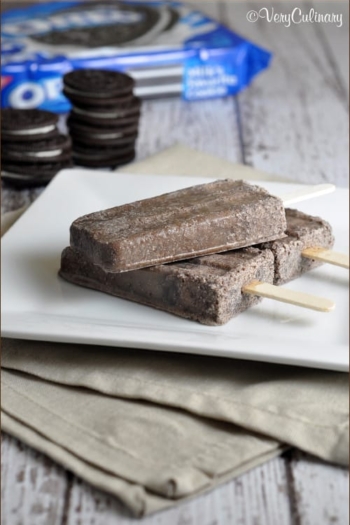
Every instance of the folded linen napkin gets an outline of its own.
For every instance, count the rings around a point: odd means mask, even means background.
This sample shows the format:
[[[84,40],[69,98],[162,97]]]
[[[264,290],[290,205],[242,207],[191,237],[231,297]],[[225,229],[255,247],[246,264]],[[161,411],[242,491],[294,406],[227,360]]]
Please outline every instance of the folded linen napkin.
[[[136,163],[130,164],[118,169],[124,173],[142,174],[161,175],[159,176],[169,175],[194,177],[212,177],[216,179],[220,179],[231,178],[236,180],[269,181],[292,182],[288,179],[280,176],[255,169],[243,164],[233,163],[221,158],[215,157],[207,153],[190,148],[182,144],[177,144],[157,154]]]
[[[168,507],[213,487],[278,454],[288,445],[296,446],[323,459],[343,465],[348,464],[348,376],[342,373],[217,358],[126,349],[27,341],[3,340],[2,355],[2,423],[3,429],[48,455],[92,484],[117,496],[138,516]],[[193,158],[198,166],[198,152],[192,154],[188,148],[177,146],[155,159],[155,164],[164,162],[176,173],[176,159],[185,155],[189,170]],[[206,175],[216,177],[216,161],[206,158]],[[229,162],[222,161],[225,165],[220,172],[225,177],[235,176],[235,170]],[[4,217],[7,227],[16,216]],[[248,174],[255,171],[246,167],[246,178],[255,178]],[[152,171],[148,160],[146,169]]]

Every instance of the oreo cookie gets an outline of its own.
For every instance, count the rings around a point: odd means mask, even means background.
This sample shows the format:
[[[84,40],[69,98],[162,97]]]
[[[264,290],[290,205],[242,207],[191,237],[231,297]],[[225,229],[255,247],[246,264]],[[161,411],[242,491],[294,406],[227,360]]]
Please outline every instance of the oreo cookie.
[[[4,108],[1,113],[1,131],[2,139],[7,141],[22,142],[30,142],[43,139],[44,138],[58,136],[59,134],[57,128],[58,116],[55,114],[47,111],[35,109],[22,109]]]
[[[31,35],[32,40],[52,46],[66,46],[78,48],[118,47],[127,44],[145,44],[152,41],[159,34],[172,23],[172,16],[167,8],[154,8],[148,5],[129,4],[120,2],[102,0],[100,1],[93,1],[88,4],[84,3],[60,10],[60,17],[72,17],[77,12],[77,19],[83,11],[83,21],[78,27],[62,28],[54,29],[54,24],[52,31]],[[84,20],[96,20],[93,24],[84,24]]]
[[[28,143],[18,143],[2,141],[2,161],[9,162],[27,163],[33,162],[41,164],[43,163],[60,162],[71,159],[71,141],[69,137],[62,135],[57,135],[59,136]]]
[[[73,93],[72,90],[68,93],[66,89],[63,89],[63,93],[70,101],[74,105],[86,104],[97,108],[101,107],[106,108],[110,108],[120,104],[127,104],[132,100],[132,95],[130,94],[121,97],[115,98],[94,98],[76,93]]]
[[[135,157],[135,141],[117,147],[102,147],[96,148],[80,145],[75,145],[73,153],[73,159],[75,164],[88,167],[113,167],[122,165],[132,161]]]
[[[15,164],[8,162],[2,162],[1,171],[1,180],[12,186],[20,188],[25,188],[41,186],[45,185],[50,182],[55,175],[62,169],[69,168],[74,165],[70,159],[65,161],[45,164],[27,163]]]
[[[135,144],[136,140],[137,140],[138,134],[136,133],[132,135],[128,135],[112,140],[107,141],[109,142],[100,141],[100,142],[93,139],[91,137],[78,134],[76,135],[72,134],[71,137],[73,146],[72,155],[77,147],[86,147],[84,146],[91,147],[96,146],[100,147],[105,145],[111,147],[119,147],[131,144],[131,143]]]
[[[133,94],[134,80],[126,74],[114,71],[95,69],[82,69],[73,71],[64,75],[63,79],[64,85],[63,93],[74,104],[81,104],[97,106],[102,106],[118,104],[128,104],[133,98]]]
[[[79,104],[80,105],[75,104],[71,111],[71,116],[76,120],[87,123],[100,125],[118,123],[122,119],[136,120],[140,117],[141,100],[137,97],[132,97],[129,101],[123,104],[116,104],[112,107],[106,107],[96,108],[95,106],[91,106]]]
[[[96,120],[92,118],[88,121],[81,117],[81,115],[77,115],[73,108],[70,116],[67,122],[68,127],[72,127],[77,126],[83,127],[92,131],[101,130],[119,130],[120,128],[131,127],[138,127],[139,120],[140,114],[137,114],[122,118],[110,119],[106,119]]]
[[[135,155],[135,142],[138,135],[141,102],[133,93],[134,82],[132,78],[122,73],[107,70],[88,69],[70,72],[64,76],[64,93],[74,103],[67,122],[67,126],[73,143],[72,155],[75,163],[81,165],[91,167],[98,167],[117,166],[132,161]]]
[[[138,120],[131,124],[120,126],[102,126],[100,127],[84,124],[71,117],[68,117],[67,124],[73,143],[73,151],[75,147],[75,143],[78,142],[89,145],[119,145],[124,144],[136,139],[138,135]]]

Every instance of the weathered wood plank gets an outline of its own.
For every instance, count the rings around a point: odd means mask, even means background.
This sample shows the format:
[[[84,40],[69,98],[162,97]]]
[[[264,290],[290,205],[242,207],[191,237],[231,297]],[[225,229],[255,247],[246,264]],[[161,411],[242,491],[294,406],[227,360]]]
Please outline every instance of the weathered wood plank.
[[[298,517],[298,524],[303,525],[347,525],[349,522],[349,474],[348,470],[330,465],[314,459],[295,450],[290,464],[292,481],[294,489],[294,496]]]
[[[338,28],[336,24],[318,24],[315,28],[319,36],[320,42],[324,50],[325,56],[329,63],[334,73],[340,88],[344,94],[344,98],[348,99],[349,95],[349,3],[347,0],[325,1],[314,1],[312,3],[313,8],[319,13],[324,15],[329,14],[342,15],[341,21],[342,25]]]
[[[2,501],[1,509],[2,517],[1,521],[2,525],[61,525],[65,501],[66,475],[65,471],[46,457],[21,443],[16,439],[2,433],[2,460],[1,471],[2,481],[1,485]]]
[[[137,145],[138,151],[137,160],[141,160],[178,142],[235,162],[241,162],[241,153],[235,105],[232,99],[195,102],[186,102],[178,99],[144,102],[140,127],[140,132]]]
[[[348,185],[348,118],[347,103],[343,96],[343,91],[326,56],[322,47],[314,24],[292,24],[289,28],[280,23],[269,22],[265,19],[260,19],[255,23],[248,22],[246,15],[251,8],[260,9],[262,4],[226,3],[224,7],[226,12],[225,18],[230,26],[273,52],[274,56],[270,69],[255,79],[251,87],[238,96],[242,123],[242,133],[245,162],[262,170],[274,172],[299,181],[313,183],[325,181],[331,181],[341,185]],[[274,3],[266,1],[263,5],[276,13],[290,13],[292,8],[290,2]],[[346,31],[341,31],[338,36],[346,50]],[[298,2],[304,12],[309,12],[309,5]]]
[[[38,189],[24,190],[19,191],[8,186],[3,183],[1,190],[1,212],[2,214],[22,207],[23,206],[31,204],[37,197],[42,192],[42,188]]]
[[[181,504],[177,507],[140,520],[140,525],[212,525],[216,524],[225,525],[292,525],[288,493],[287,476],[283,459],[279,457],[214,490],[191,501]],[[116,499],[93,489],[85,483],[74,479],[70,499],[70,504],[67,521],[67,525],[128,525],[136,522],[127,513]]]

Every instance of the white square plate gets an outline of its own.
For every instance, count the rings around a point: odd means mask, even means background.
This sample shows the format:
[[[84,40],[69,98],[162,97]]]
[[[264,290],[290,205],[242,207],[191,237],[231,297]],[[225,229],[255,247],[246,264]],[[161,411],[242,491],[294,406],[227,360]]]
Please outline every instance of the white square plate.
[[[348,369],[348,271],[328,264],[287,285],[290,289],[300,290],[333,299],[337,308],[331,313],[319,313],[265,299],[261,304],[245,312],[222,327],[207,327],[152,308],[140,305],[67,283],[58,277],[61,250],[69,244],[69,227],[72,221],[83,214],[205,182],[210,179],[134,175],[81,169],[63,170],[29,209],[2,238],[2,336],[15,338],[130,347],[220,356],[324,368],[344,371]],[[335,193],[301,203],[298,208],[313,215],[320,215],[332,224],[336,238],[335,250],[345,252],[348,247],[348,190],[338,189]],[[260,184],[272,193],[281,195],[299,186],[268,182]]]

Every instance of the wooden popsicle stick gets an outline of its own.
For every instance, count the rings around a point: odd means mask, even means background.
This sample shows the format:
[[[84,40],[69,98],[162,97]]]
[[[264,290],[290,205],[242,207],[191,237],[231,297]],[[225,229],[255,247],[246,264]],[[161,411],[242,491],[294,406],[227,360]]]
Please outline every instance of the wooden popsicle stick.
[[[296,203],[333,192],[335,191],[335,186],[332,184],[320,184],[318,185],[306,186],[299,190],[294,191],[281,196],[283,202],[285,207],[287,207]]]
[[[258,281],[254,281],[242,287],[242,292],[245,293],[271,299],[318,311],[325,312],[329,312],[335,308],[334,302],[327,299],[304,293],[295,291],[263,282]]]
[[[312,247],[302,250],[302,256],[320,261],[334,265],[349,269],[349,255],[344,254],[327,249],[319,247]]]

